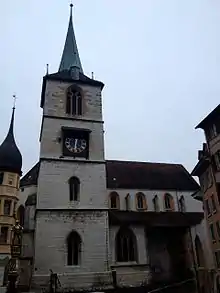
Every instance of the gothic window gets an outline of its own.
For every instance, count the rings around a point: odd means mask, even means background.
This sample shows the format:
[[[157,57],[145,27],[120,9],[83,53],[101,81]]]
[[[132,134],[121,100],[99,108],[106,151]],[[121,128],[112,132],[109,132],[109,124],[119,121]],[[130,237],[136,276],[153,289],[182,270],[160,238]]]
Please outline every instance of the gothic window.
[[[155,212],[159,212],[159,202],[158,197],[156,194],[153,199],[153,203],[154,209]]]
[[[5,200],[4,203],[4,215],[6,215],[10,216],[11,208],[11,200]]]
[[[78,233],[74,231],[70,233],[67,239],[67,265],[71,266],[78,265],[79,265],[80,261],[81,247],[81,239]]]
[[[110,208],[113,209],[120,209],[120,203],[119,196],[117,192],[111,192],[109,198],[110,196]]]
[[[67,92],[66,103],[66,113],[72,115],[82,115],[82,97],[81,90],[75,86],[71,86],[73,87],[68,88]]]
[[[179,200],[179,207],[181,212],[186,212],[186,209],[184,196],[181,196]]]
[[[17,212],[17,218],[19,222],[20,225],[23,226],[24,226],[24,221],[25,213],[25,209],[23,205],[20,205]]]
[[[145,209],[147,208],[146,203],[145,195],[142,193],[140,192],[136,194],[136,208],[139,209]]]
[[[126,262],[137,261],[137,245],[136,238],[134,234],[130,229],[126,228],[120,228],[116,236],[116,260],[119,262]]]
[[[69,195],[70,201],[78,201],[79,199],[80,186],[80,182],[78,178],[76,177],[71,177],[69,180]]]
[[[166,211],[169,211],[174,210],[174,205],[173,198],[170,194],[166,193],[164,196],[164,206]]]
[[[7,243],[8,235],[9,228],[5,226],[2,226],[0,232],[0,243]]]
[[[204,267],[205,265],[204,259],[204,255],[202,245],[200,240],[198,236],[198,234],[195,239],[195,247],[196,253],[197,263],[198,267]]]

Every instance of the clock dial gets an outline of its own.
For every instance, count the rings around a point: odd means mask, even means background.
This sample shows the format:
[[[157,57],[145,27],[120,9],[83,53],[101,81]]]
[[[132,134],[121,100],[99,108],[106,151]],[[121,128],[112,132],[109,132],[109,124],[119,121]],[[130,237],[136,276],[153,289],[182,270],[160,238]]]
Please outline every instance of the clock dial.
[[[66,138],[65,141],[65,145],[68,150],[73,153],[80,153],[86,149],[87,143],[85,139],[73,138]]]

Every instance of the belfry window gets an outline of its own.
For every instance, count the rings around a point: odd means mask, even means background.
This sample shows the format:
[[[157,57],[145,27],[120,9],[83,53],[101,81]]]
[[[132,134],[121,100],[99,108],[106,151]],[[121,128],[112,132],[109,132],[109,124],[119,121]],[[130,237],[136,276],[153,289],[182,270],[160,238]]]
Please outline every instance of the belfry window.
[[[69,197],[70,201],[77,201],[79,200],[80,186],[80,180],[76,177],[71,177],[69,180]]]
[[[70,233],[67,239],[67,265],[71,266],[75,265],[79,265],[80,261],[81,247],[81,239],[78,233],[74,231]]]
[[[69,88],[68,88],[67,92],[66,103],[66,113],[70,115],[82,115],[82,95],[80,89],[79,89],[74,86],[73,86]]]
[[[137,261],[137,243],[136,238],[134,234],[130,229],[126,228],[120,228],[116,236],[116,260],[119,262],[128,262]]]

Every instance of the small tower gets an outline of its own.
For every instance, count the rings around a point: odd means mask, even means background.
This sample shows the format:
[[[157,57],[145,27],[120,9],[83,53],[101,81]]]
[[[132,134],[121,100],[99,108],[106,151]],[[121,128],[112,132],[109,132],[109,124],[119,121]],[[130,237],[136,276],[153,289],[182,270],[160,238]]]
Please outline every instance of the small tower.
[[[4,141],[0,146],[0,256],[6,255],[4,257],[10,256],[10,241],[11,237],[10,232],[11,228],[15,223],[15,218],[16,206],[18,199],[18,192],[19,188],[22,164],[22,157],[20,152],[17,146],[15,141],[13,127],[14,129],[14,123],[15,107],[13,107],[11,120],[9,130],[7,135]]]

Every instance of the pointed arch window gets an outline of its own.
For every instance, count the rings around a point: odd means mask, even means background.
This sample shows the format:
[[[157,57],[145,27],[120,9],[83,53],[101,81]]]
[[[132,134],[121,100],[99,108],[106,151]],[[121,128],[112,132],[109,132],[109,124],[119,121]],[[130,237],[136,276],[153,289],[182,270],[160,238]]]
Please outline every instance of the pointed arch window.
[[[81,238],[77,232],[73,231],[74,232],[71,232],[67,238],[67,265],[72,266],[81,264],[80,263],[81,251],[81,247],[82,243]]]
[[[79,200],[80,186],[80,181],[76,176],[75,178],[74,176],[69,179],[69,197],[70,201],[77,201]]]
[[[136,206],[137,210],[147,209],[147,206],[145,196],[143,193],[140,192],[136,194]]]
[[[174,209],[174,201],[172,196],[168,193],[167,192],[164,196],[164,207],[165,211],[173,211]]]
[[[181,212],[186,212],[186,208],[184,196],[181,196],[179,200],[179,207]]]
[[[157,195],[155,195],[153,199],[153,203],[154,209],[155,212],[159,212],[160,208],[159,210],[159,200]]]
[[[25,211],[25,209],[23,205],[20,205],[17,212],[17,218],[19,222],[20,225],[23,226],[24,226]]]
[[[120,201],[119,196],[117,192],[111,192],[109,196],[110,206],[111,209],[120,209]]]
[[[116,258],[117,262],[131,262],[136,261],[137,263],[137,243],[136,238],[133,232],[128,228],[120,228],[116,236]]]
[[[201,242],[199,237],[198,234],[195,238],[195,247],[196,253],[197,263],[198,267],[203,267],[205,266],[204,255],[204,254]]]
[[[70,86],[67,91],[66,104],[66,113],[70,115],[82,115],[82,94],[81,89],[75,86]]]

